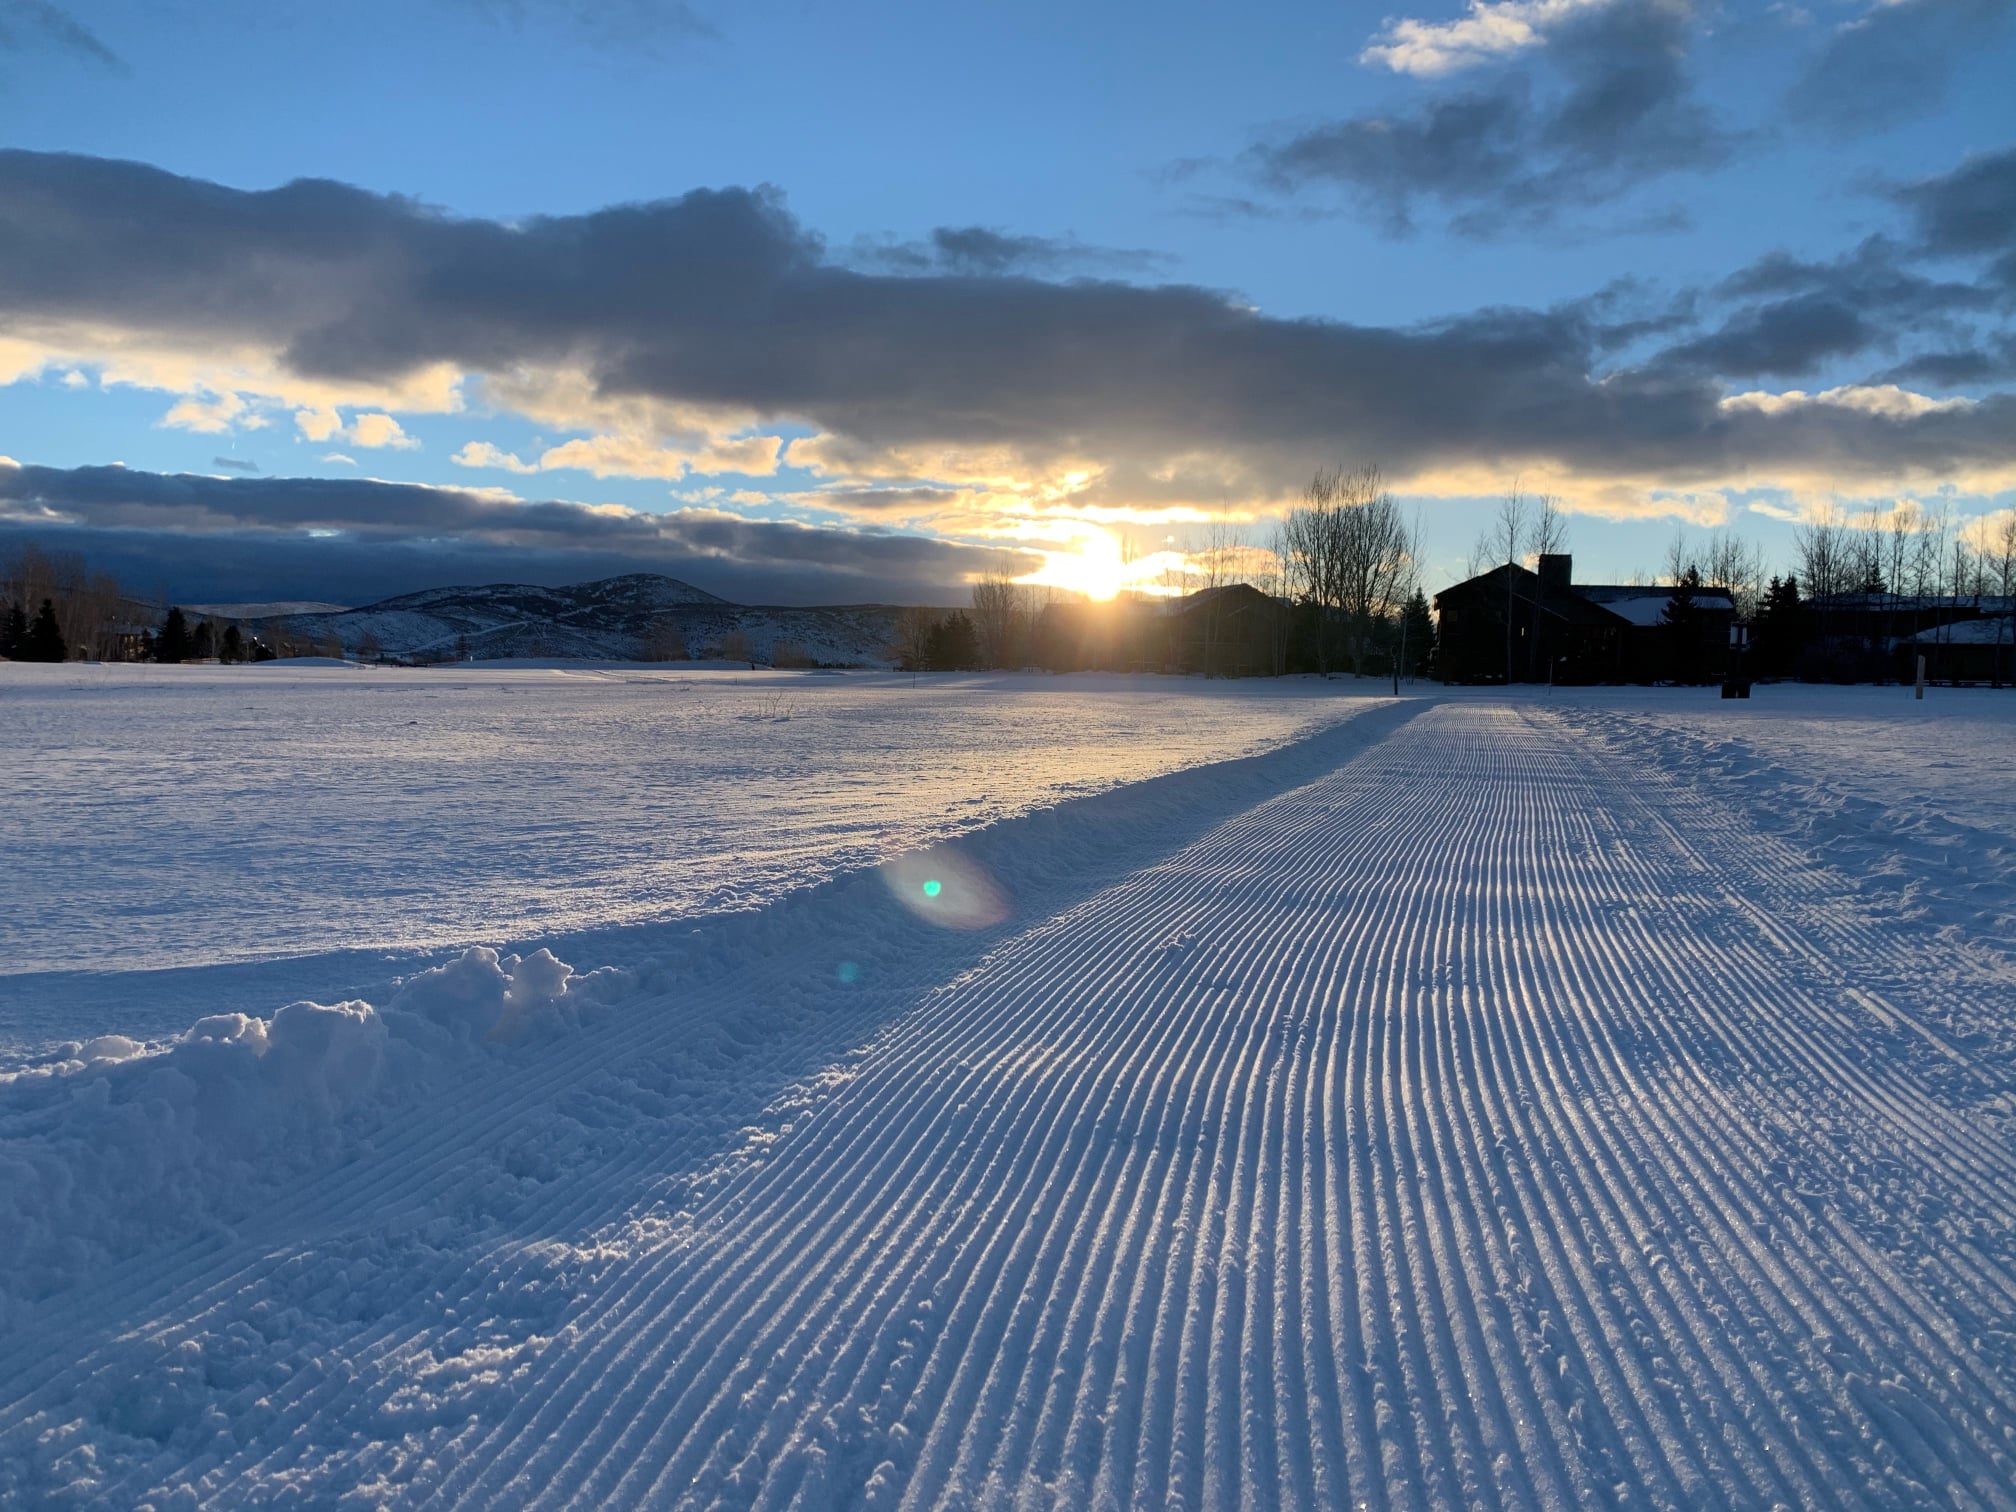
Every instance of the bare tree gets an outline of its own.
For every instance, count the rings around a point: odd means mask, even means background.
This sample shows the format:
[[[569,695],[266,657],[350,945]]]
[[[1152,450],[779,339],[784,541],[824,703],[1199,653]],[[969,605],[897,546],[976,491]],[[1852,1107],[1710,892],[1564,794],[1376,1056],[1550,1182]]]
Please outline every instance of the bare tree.
[[[1362,676],[1366,654],[1377,630],[1395,614],[1404,598],[1399,589],[1413,554],[1412,543],[1397,506],[1375,466],[1346,471],[1340,468],[1320,470],[1305,491],[1304,504],[1291,512],[1283,526],[1288,560],[1303,597],[1314,606],[1317,617],[1316,645],[1319,669],[1327,674],[1333,625],[1343,630],[1353,670]]]
[[[1001,574],[990,574],[973,585],[971,616],[979,645],[981,664],[988,668],[1013,668],[1023,664],[1025,635],[1029,620],[1028,594],[1024,586]]]
[[[936,611],[922,606],[905,608],[898,617],[890,650],[893,656],[903,670],[918,671],[928,666],[930,638],[940,619]]]
[[[1527,542],[1534,557],[1560,554],[1568,544],[1566,520],[1556,496],[1542,493],[1534,502],[1533,520],[1527,535]]]
[[[1807,602],[1816,608],[1819,618],[1819,631],[1824,638],[1829,632],[1833,600],[1843,591],[1847,562],[1842,538],[1845,532],[1837,510],[1831,503],[1819,516],[1794,530],[1794,547],[1798,560],[1797,576],[1803,586]]]
[[[1993,665],[1993,679],[1998,687],[2008,676],[2009,645],[2016,637],[2012,632],[2016,632],[2016,509],[2004,515],[1999,530],[1987,540],[1987,551],[1983,553],[1992,566],[2001,615],[1998,626],[1997,651]]]
[[[108,574],[90,572],[82,555],[72,552],[49,552],[30,542],[14,549],[0,562],[0,610],[12,603],[30,613],[44,598],[50,601],[61,638],[73,656],[102,657],[112,652],[119,622],[130,607],[117,580]]]
[[[1702,575],[1705,584],[1723,590],[1731,598],[1737,618],[1746,622],[1755,618],[1761,594],[1761,578],[1764,567],[1762,554],[1743,538],[1723,528],[1709,538]]]
[[[1665,585],[1676,587],[1681,583],[1689,567],[1697,564],[1689,549],[1685,524],[1676,524],[1674,532],[1667,545],[1663,561],[1663,577]]]
[[[1491,547],[1506,568],[1505,647],[1505,681],[1509,687],[1514,678],[1514,646],[1516,589],[1519,575],[1510,569],[1516,566],[1523,554],[1528,532],[1528,507],[1519,482],[1516,477],[1511,487],[1502,498],[1488,537]]]

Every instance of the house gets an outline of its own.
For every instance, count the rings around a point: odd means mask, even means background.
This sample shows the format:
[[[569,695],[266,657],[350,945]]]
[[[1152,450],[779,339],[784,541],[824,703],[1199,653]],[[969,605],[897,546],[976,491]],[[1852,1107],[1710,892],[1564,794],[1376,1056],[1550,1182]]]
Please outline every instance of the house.
[[[1676,624],[1667,617],[1676,592],[1671,588],[1636,585],[1577,585],[1572,582],[1572,556],[1545,553],[1531,570],[1516,562],[1500,566],[1437,593],[1437,673],[1443,682],[1536,682],[1573,683],[1719,680],[1726,669],[1734,603],[1723,589],[1699,588],[1693,594],[1693,609]]]
[[[2016,680],[2016,615],[1996,614],[1974,619],[1954,621],[1899,639],[1896,643],[1897,677],[1907,681],[1915,678],[1917,657],[1925,657],[1927,677],[1938,682],[2006,684]]]

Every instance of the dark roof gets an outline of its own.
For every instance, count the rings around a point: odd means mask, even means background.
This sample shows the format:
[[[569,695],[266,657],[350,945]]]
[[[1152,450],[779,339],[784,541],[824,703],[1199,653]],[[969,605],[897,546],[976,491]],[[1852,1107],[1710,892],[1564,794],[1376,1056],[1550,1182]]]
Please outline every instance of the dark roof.
[[[1623,623],[1620,618],[1583,597],[1579,588],[1564,591],[1556,589],[1543,592],[1538,574],[1520,564],[1506,563],[1436,593],[1435,599],[1438,609],[1445,598],[1504,594],[1507,572],[1515,575],[1513,591],[1525,602],[1537,604],[1541,611],[1566,623],[1584,626],[1614,626]]]

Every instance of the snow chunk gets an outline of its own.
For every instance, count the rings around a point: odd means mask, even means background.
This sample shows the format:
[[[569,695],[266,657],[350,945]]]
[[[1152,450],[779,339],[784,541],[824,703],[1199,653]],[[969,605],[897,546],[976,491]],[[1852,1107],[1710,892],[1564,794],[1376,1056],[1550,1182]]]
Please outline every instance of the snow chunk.
[[[414,1015],[464,1038],[492,1041],[512,1041],[539,1027],[578,1022],[586,1011],[610,1003],[628,981],[625,973],[606,968],[580,976],[544,947],[525,957],[501,955],[488,947],[471,947],[460,958],[407,979],[390,1002],[389,1011]]]

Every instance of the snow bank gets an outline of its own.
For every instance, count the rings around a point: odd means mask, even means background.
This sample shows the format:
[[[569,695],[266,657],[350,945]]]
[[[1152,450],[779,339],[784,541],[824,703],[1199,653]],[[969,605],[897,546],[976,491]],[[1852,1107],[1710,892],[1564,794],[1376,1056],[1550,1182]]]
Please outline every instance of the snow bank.
[[[0,1074],[0,1233],[6,1236],[6,1263],[0,1266],[0,1315],[66,1284],[75,1274],[169,1237],[231,1221],[298,1171],[334,1161],[391,1104],[413,1097],[474,1056],[498,1053],[491,1047],[565,1029],[623,996],[629,979],[609,969],[579,975],[545,949],[520,958],[480,947],[405,981],[382,1010],[366,1002],[290,1003],[266,1019],[235,1012],[204,1017],[166,1045],[151,1046],[118,1034],[64,1046],[56,1057],[19,1072]]]
[[[1581,709],[1560,711],[1565,721],[1618,752],[1693,788],[1709,799],[1739,804],[1752,823],[1855,880],[1855,891],[1867,902],[1942,930],[1954,941],[2007,939],[2016,934],[2016,838],[1958,818],[1935,781],[1926,780],[1921,793],[1895,792],[1887,803],[1846,790],[1840,780],[1796,767],[1761,747],[1769,727],[1756,731],[1756,738],[1676,729],[1652,712]],[[1845,754],[1850,740],[1842,730],[1839,745]]]

